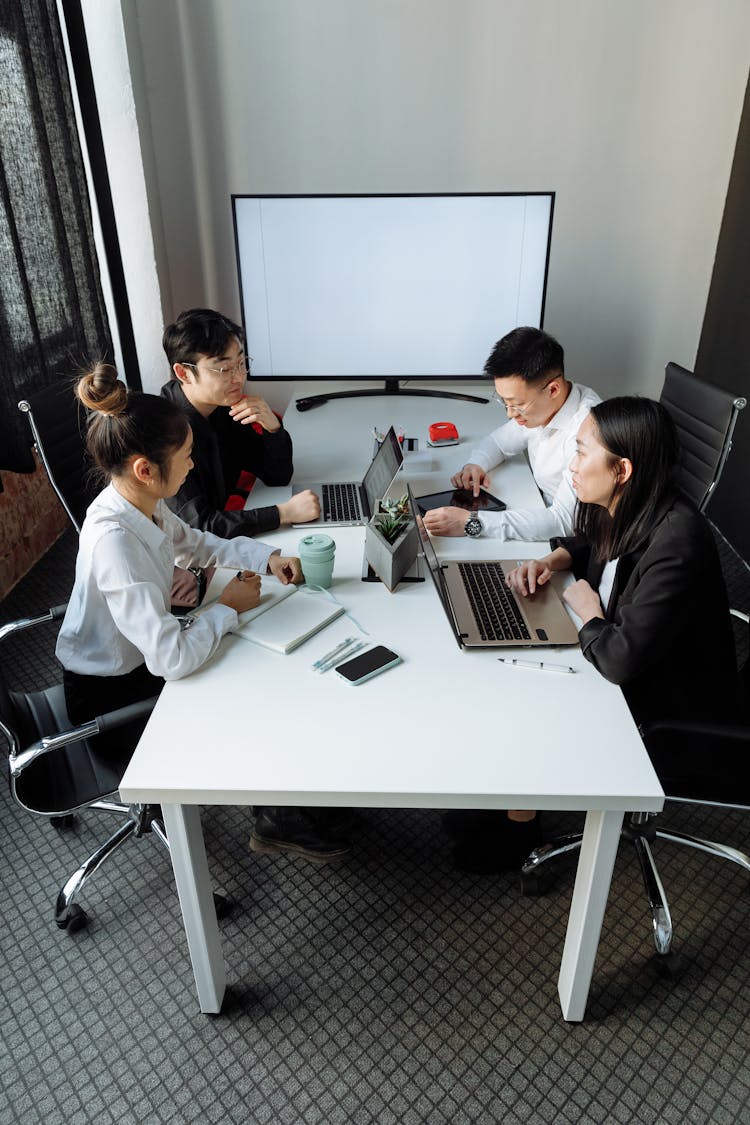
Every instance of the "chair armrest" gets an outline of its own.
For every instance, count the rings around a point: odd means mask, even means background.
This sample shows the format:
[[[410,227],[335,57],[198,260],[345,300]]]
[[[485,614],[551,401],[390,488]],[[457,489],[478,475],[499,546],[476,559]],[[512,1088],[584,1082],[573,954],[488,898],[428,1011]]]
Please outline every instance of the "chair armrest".
[[[16,778],[37,758],[85,738],[89,738],[118,728],[129,723],[149,716],[158,698],[155,696],[146,700],[137,702],[97,717],[75,727],[57,734],[44,737],[17,754],[9,757],[9,766],[11,775]]]
[[[67,608],[67,603],[50,608],[46,613],[37,617],[18,619],[0,626],[0,642],[4,640],[9,636],[24,629],[41,624],[61,619],[64,615]]]

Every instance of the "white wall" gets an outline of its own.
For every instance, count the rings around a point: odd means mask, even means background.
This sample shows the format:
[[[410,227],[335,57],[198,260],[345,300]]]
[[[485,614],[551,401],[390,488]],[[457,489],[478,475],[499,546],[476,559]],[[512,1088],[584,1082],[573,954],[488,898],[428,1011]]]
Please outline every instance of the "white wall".
[[[624,390],[657,393],[669,358],[692,367],[698,342],[750,60],[750,3],[746,0],[395,0],[122,0],[152,220],[156,229],[157,265],[165,316],[201,303],[240,316],[229,193],[556,190],[557,198],[545,327],[565,344],[570,374],[608,394]]]
[[[137,68],[137,60],[129,66],[123,22],[119,0],[83,0],[82,6],[107,165],[134,330],[140,375],[145,389],[153,389],[153,375],[164,370],[160,343],[163,315],[163,287],[167,276],[157,272],[153,238],[148,216],[147,188],[133,94],[135,79],[131,82],[130,67]],[[111,301],[111,291],[103,254],[100,249],[103,289]],[[118,342],[118,370],[128,382],[130,374],[124,367]],[[109,303],[108,310],[113,331],[117,328]]]

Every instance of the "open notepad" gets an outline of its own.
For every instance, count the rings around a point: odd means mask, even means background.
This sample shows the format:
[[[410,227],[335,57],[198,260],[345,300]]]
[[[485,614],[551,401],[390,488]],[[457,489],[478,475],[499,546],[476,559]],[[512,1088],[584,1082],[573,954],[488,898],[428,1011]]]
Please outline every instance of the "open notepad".
[[[255,643],[282,653],[290,652],[342,614],[345,608],[330,600],[325,594],[302,587],[284,586],[272,577],[263,577],[261,601],[257,607],[239,615],[239,625],[230,632]]]
[[[282,585],[274,576],[262,576],[261,599],[258,606],[239,615],[239,624],[230,632],[253,642],[282,653],[290,652],[342,614],[345,609],[324,593],[291,585]],[[227,583],[237,571],[217,567],[201,607],[193,615],[198,614],[217,600]]]

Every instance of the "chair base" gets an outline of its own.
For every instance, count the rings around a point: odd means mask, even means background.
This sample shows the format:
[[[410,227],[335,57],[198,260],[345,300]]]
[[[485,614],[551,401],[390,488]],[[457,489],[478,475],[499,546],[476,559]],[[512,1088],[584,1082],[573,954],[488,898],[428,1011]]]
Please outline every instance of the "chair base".
[[[133,836],[140,836],[150,830],[169,851],[169,846],[163,826],[155,816],[156,806],[126,805],[108,801],[95,802],[89,807],[128,816],[126,822],[86,859],[70,877],[58,893],[55,908],[55,923],[60,928],[74,934],[88,923],[88,916],[75,901],[89,878],[126,840]]]
[[[675,979],[684,968],[683,962],[671,950],[673,935],[673,924],[666,895],[650,845],[655,837],[692,847],[711,855],[734,862],[750,873],[750,856],[729,846],[685,833],[658,830],[648,814],[634,813],[624,825],[622,835],[633,843],[639,863],[650,907],[654,943],[660,965],[666,975]],[[540,894],[545,888],[544,874],[548,862],[562,856],[571,855],[581,848],[582,835],[577,833],[559,837],[533,850],[522,866],[520,876],[522,894],[528,895]]]

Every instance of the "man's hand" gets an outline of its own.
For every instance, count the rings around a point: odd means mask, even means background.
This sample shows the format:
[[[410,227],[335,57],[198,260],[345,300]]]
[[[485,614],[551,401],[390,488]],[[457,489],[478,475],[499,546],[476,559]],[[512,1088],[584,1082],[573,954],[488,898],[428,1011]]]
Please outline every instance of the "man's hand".
[[[584,624],[595,618],[604,619],[605,615],[598,595],[586,580],[578,580],[562,592],[563,599],[580,618]]]
[[[478,496],[480,488],[489,488],[490,482],[490,478],[486,471],[476,464],[470,463],[463,466],[463,468],[451,478],[451,483],[454,488],[461,488],[471,490],[474,497]]]
[[[274,432],[280,429],[280,422],[265,400],[259,396],[245,395],[236,403],[230,407],[229,413],[233,420],[243,425],[257,422],[268,432]]]
[[[218,600],[221,604],[225,604],[239,613],[255,608],[260,603],[261,589],[261,577],[253,572],[243,570],[226,585]]]
[[[299,586],[304,580],[300,561],[298,557],[284,557],[279,554],[272,554],[268,563],[268,572],[273,575],[284,585],[292,583]]]
[[[465,534],[464,529],[471,513],[461,508],[447,506],[426,511],[423,518],[424,526],[431,534],[441,536],[461,536]]]
[[[278,505],[280,524],[285,525],[308,522],[319,518],[321,509],[318,496],[312,490],[308,489],[292,496],[291,500]]]
[[[552,576],[552,571],[546,558],[539,560],[531,560],[520,563],[510,571],[506,577],[506,583],[511,590],[525,597],[534,594],[537,588],[546,584]]]

